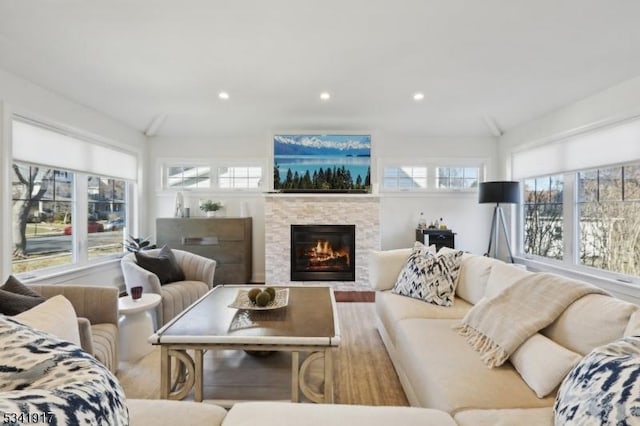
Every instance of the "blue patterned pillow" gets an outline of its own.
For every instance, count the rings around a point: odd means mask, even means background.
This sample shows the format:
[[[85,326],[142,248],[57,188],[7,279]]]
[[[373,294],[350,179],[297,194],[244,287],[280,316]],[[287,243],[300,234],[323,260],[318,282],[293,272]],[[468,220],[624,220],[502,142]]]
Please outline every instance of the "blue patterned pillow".
[[[0,414],[5,424],[35,424],[119,426],[129,425],[129,416],[124,393],[116,378],[96,359],[72,343],[58,339],[47,333],[31,328],[12,319],[0,316],[0,346],[2,353],[0,360]]]
[[[578,425],[582,426],[597,425],[640,425],[640,336],[623,338],[604,346],[594,349],[565,377],[556,398],[554,409],[556,425]]]
[[[442,306],[453,306],[456,280],[460,269],[462,250],[435,255],[429,252],[428,248],[421,243],[417,242],[403,269],[400,273],[392,292],[401,295],[423,300],[430,303]]]

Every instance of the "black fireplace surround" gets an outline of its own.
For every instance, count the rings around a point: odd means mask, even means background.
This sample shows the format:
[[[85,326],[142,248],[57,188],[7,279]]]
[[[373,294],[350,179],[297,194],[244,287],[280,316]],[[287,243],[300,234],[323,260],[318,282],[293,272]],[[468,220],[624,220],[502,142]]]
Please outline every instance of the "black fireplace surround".
[[[291,225],[291,281],[355,281],[355,225]]]

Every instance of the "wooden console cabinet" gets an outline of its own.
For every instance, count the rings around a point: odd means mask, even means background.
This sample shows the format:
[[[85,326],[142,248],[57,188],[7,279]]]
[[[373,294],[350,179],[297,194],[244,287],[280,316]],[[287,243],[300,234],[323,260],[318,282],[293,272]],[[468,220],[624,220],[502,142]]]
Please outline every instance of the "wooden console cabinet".
[[[167,245],[172,248],[188,251],[217,261],[214,284],[245,283],[250,282],[252,274],[252,218],[229,218],[223,217],[221,218],[156,218],[156,238],[158,246]]]

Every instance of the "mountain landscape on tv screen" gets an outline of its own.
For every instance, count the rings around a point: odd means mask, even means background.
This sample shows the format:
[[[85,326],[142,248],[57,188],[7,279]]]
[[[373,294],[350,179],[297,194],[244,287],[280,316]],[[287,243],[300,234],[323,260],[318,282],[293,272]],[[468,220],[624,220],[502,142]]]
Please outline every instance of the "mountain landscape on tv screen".
[[[370,163],[371,139],[369,135],[275,135],[274,140],[274,189],[279,190],[292,191],[301,190],[306,192],[339,190],[344,191],[368,192],[370,187]]]

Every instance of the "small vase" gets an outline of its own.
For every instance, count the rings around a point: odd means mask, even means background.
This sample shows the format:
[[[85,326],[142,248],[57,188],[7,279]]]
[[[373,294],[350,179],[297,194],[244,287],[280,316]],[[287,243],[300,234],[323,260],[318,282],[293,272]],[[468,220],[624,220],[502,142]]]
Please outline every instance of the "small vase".
[[[206,217],[212,218],[210,217],[216,217],[217,215],[217,211],[207,211],[206,213]]]

